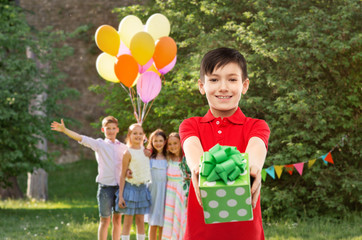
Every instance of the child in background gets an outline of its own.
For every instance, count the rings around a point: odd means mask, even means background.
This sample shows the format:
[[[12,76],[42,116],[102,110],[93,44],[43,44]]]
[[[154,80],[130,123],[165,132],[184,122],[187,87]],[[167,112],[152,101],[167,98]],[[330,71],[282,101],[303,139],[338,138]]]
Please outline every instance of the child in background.
[[[134,215],[137,229],[137,240],[145,240],[144,215],[148,213],[151,205],[151,196],[147,186],[151,179],[149,159],[144,153],[143,140],[144,142],[144,132],[142,126],[139,124],[133,124],[128,128],[127,141],[126,139],[129,155],[123,159],[118,196],[118,208],[120,212],[124,214],[124,219],[121,240],[130,240],[130,232],[133,221],[133,217]],[[132,178],[126,178],[126,174],[128,167],[132,172]]]
[[[167,170],[166,149],[166,134],[160,129],[156,129],[150,136],[149,140],[148,149],[152,150],[150,161],[152,181],[149,188],[151,193],[152,203],[149,215],[145,215],[149,225],[149,239],[152,240],[161,239],[164,222],[165,196],[166,197]]]
[[[101,131],[105,134],[105,139],[95,139],[80,135],[72,130],[67,129],[62,118],[60,123],[54,121],[51,125],[51,129],[55,131],[62,132],[71,138],[77,141],[81,144],[92,149],[95,152],[98,165],[98,174],[95,181],[98,183],[98,191],[97,196],[100,220],[98,231],[98,240],[107,240],[108,229],[110,222],[110,217],[113,212],[112,223],[112,235],[113,239],[119,239],[121,231],[121,215],[115,208],[116,191],[118,191],[119,180],[122,164],[122,160],[127,155],[129,155],[126,145],[120,142],[116,138],[117,134],[119,131],[118,124],[118,120],[112,116],[108,116],[102,120],[102,126]]]
[[[270,131],[266,122],[262,120],[246,117],[239,107],[240,97],[248,91],[249,83],[246,61],[243,55],[238,50],[227,48],[218,48],[207,53],[202,60],[200,70],[200,77],[198,84],[200,93],[206,96],[210,110],[202,117],[194,117],[184,120],[181,124],[179,130],[183,147],[192,178],[188,200],[187,210],[188,218],[184,240],[196,239],[201,240],[217,240],[221,238],[231,240],[260,240],[264,239],[260,203],[261,172],[266,156]],[[227,146],[235,146],[242,153],[248,153],[249,157],[250,176],[255,179],[251,187],[253,213],[254,219],[250,221],[231,222],[212,224],[205,224],[198,182],[200,159],[204,151],[207,151],[218,143]]]
[[[184,236],[184,232],[186,228],[186,222],[187,218],[186,211],[186,195],[188,191],[188,187],[187,182],[189,178],[185,168],[185,172],[182,171],[182,162],[185,166],[185,158],[183,158],[183,154],[181,146],[179,134],[177,133],[171,133],[168,138],[167,145],[167,157],[169,161],[167,171],[167,188],[166,197],[165,220],[164,229],[162,239],[182,240]]]

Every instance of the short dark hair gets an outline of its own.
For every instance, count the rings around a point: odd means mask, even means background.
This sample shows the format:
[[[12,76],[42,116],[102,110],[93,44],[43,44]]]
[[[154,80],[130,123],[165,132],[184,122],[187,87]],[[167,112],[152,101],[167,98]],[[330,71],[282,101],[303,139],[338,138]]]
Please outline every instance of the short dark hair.
[[[242,73],[242,79],[243,83],[248,77],[247,72],[247,66],[246,61],[244,57],[238,50],[224,47],[220,48],[219,48],[212,50],[205,54],[201,62],[200,69],[200,78],[203,83],[204,81],[205,74],[206,75],[212,74],[216,67],[217,68],[222,67],[230,63],[236,63],[240,66]]]

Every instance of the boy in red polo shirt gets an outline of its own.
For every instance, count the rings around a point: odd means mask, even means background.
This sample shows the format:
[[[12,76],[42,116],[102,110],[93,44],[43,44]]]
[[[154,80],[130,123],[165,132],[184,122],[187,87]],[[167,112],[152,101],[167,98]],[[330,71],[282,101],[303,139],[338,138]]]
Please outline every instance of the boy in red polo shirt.
[[[247,92],[249,85],[245,58],[237,50],[226,48],[218,48],[207,53],[201,62],[200,75],[198,82],[200,93],[206,96],[210,109],[204,117],[193,117],[183,121],[179,129],[181,140],[188,164],[192,173],[192,179],[188,201],[187,213],[188,218],[184,240],[206,240],[221,239],[236,240],[245,239],[249,240],[258,239],[264,239],[260,205],[261,171],[266,157],[267,147],[270,131],[265,121],[246,117],[238,106],[242,94]],[[221,145],[234,146],[241,152],[249,153],[250,176],[255,179],[251,188],[254,221],[233,222],[212,224],[205,224],[198,183],[198,179],[200,158],[205,150],[206,152],[217,143]]]

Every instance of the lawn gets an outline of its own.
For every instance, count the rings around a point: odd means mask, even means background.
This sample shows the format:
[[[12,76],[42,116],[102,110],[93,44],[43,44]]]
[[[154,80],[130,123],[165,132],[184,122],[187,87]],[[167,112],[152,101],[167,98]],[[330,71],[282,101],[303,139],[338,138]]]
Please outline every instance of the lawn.
[[[95,161],[89,160],[83,160],[78,162],[63,165],[53,171],[49,172],[49,200],[46,202],[26,200],[10,200],[0,201],[0,239],[14,240],[23,239],[96,239],[98,223],[98,213],[96,197],[97,186],[95,182],[95,178],[97,170],[97,165]],[[362,218],[359,213],[355,213],[350,216],[338,221],[330,218],[325,218],[305,220],[301,220],[297,222],[291,222],[287,220],[276,220],[264,223],[266,239],[275,240],[279,240],[290,239],[294,240],[305,239],[362,239]],[[25,189],[25,177],[20,178],[22,188]],[[133,226],[131,239],[136,239],[135,234],[135,229]],[[111,239],[110,233],[108,239]]]

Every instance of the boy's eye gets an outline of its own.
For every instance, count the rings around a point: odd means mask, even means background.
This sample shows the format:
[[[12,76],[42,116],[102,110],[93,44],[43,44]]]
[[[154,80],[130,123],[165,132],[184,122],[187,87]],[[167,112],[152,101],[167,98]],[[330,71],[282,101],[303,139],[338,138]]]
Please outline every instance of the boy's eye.
[[[214,82],[218,81],[218,79],[214,78],[210,78],[209,81]]]
[[[230,78],[232,79],[229,79],[229,81],[236,81],[238,80],[234,78]]]

